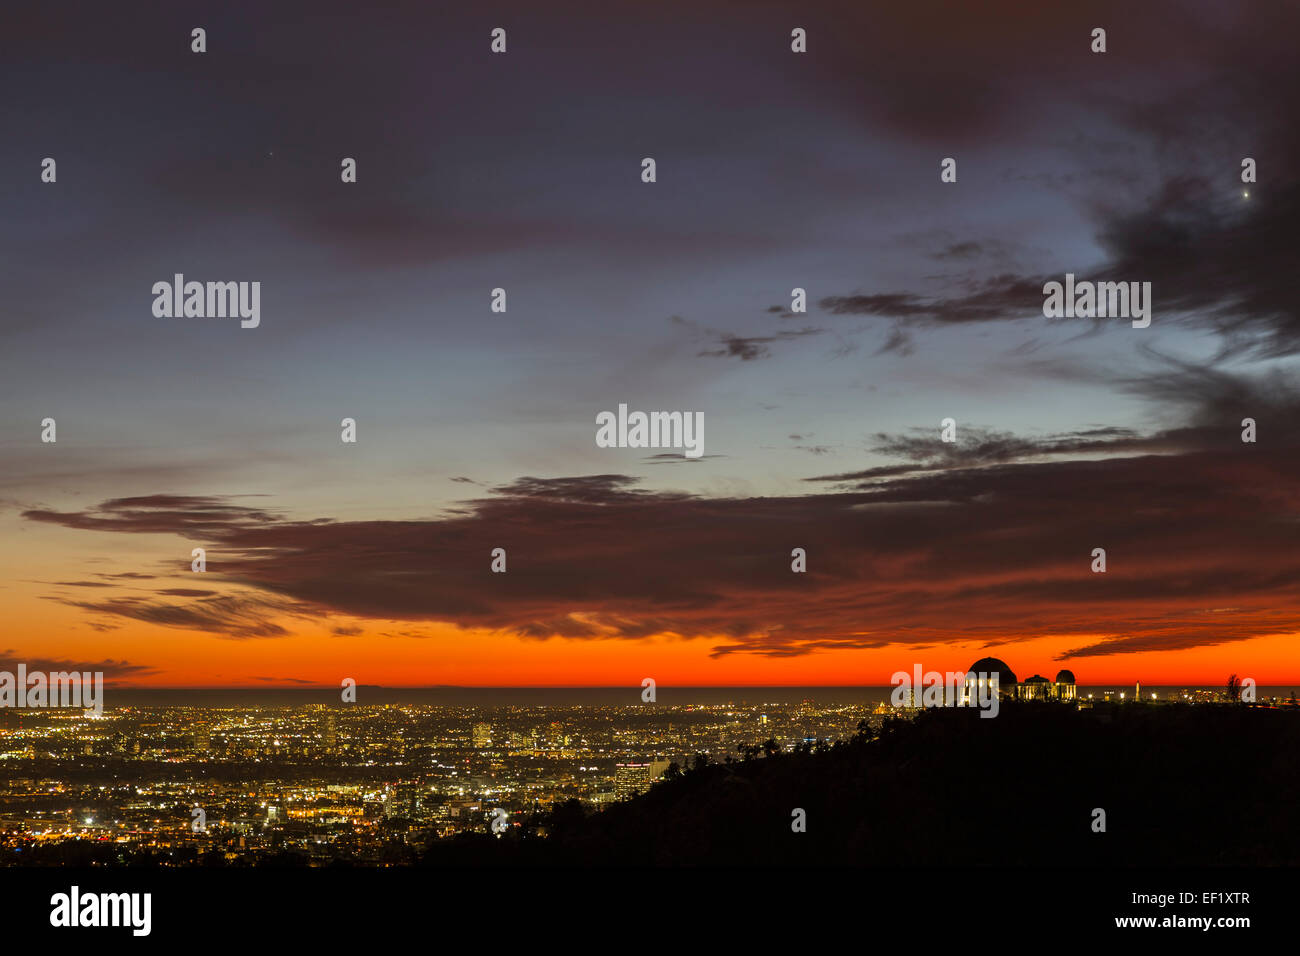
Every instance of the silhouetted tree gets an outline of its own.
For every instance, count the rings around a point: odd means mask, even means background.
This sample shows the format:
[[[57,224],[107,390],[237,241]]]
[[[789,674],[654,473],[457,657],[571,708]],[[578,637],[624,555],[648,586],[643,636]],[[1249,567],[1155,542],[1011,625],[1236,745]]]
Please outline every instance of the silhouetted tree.
[[[1240,692],[1241,682],[1237,674],[1234,673],[1229,676],[1226,686],[1226,697],[1229,702],[1240,702],[1241,697]]]

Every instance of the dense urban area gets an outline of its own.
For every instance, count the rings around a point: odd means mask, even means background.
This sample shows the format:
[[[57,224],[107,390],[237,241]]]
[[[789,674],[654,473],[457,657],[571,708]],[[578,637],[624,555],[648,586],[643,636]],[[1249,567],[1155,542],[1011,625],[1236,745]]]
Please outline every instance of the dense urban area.
[[[683,705],[596,705],[467,707],[423,704],[259,706],[151,706],[110,708],[101,713],[64,709],[0,710],[0,862],[11,865],[50,863],[224,865],[270,862],[386,864],[408,862],[431,841],[469,831],[494,832],[574,799],[592,812],[643,791],[665,774],[673,775],[703,754],[712,761],[739,760],[847,739],[863,720],[874,723],[915,713],[909,705],[746,701]],[[1218,694],[1202,691],[1175,695],[1183,701],[1217,700]],[[1092,706],[1092,695],[1083,693],[1073,706]],[[1101,695],[1119,702],[1121,691]]]

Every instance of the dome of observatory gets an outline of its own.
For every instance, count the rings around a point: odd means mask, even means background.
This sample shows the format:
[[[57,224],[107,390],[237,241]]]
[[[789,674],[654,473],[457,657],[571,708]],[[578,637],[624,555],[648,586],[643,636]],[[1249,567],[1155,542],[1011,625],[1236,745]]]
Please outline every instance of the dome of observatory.
[[[1075,676],[1072,671],[1063,669],[1056,676],[1056,683],[1061,684],[1075,684],[1076,682]]]
[[[1011,670],[1006,663],[999,659],[987,657],[977,661],[968,668],[968,673],[991,675],[996,674],[1000,689],[1005,689],[1017,683],[1016,675]]]

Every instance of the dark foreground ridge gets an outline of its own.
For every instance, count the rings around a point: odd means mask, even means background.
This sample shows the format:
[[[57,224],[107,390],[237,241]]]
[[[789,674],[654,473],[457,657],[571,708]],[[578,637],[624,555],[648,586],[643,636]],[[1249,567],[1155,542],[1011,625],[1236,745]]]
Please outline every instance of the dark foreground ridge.
[[[1292,864],[1300,862],[1300,829],[1294,827],[1294,796],[1300,783],[1300,714],[1248,706],[1124,705],[1086,711],[1047,702],[1005,703],[996,719],[981,719],[974,709],[933,709],[912,720],[888,719],[878,735],[865,725],[853,740],[721,763],[698,759],[646,793],[589,816],[575,801],[511,827],[502,837],[470,833],[429,845],[423,862],[434,865],[866,865],[1066,865],[1105,866]],[[792,832],[794,808],[806,810],[807,832]],[[1105,810],[1106,832],[1094,832],[1094,809]]]

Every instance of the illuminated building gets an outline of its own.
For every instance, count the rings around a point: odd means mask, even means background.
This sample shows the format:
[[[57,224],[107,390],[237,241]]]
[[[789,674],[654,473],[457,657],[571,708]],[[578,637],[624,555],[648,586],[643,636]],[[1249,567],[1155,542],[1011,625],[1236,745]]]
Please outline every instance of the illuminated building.
[[[650,782],[649,769],[651,765],[647,762],[617,763],[614,780],[614,794],[619,799],[629,798],[648,789]]]
[[[1053,683],[1040,675],[1033,675],[1017,686],[1017,699],[1028,700],[1043,700],[1050,699],[1053,695]]]
[[[1057,671],[1057,680],[1050,680],[1036,674],[1015,687],[1015,697],[1019,700],[1076,700],[1079,696],[1079,688],[1074,682],[1074,674],[1070,671]]]
[[[660,778],[670,764],[668,760],[657,758],[647,762],[629,762],[617,764],[614,781],[614,793],[617,799],[628,798],[644,791],[656,780]]]
[[[406,784],[385,787],[383,816],[387,819],[403,818],[415,820],[421,807],[420,792],[416,786]]]
[[[1023,700],[1051,700],[1076,701],[1078,696],[1075,674],[1068,670],[1059,670],[1054,681],[1036,674],[1021,682],[1002,660],[990,657],[979,660],[969,667],[966,673],[975,675],[972,681],[968,681],[963,693],[964,701],[968,706],[972,704],[971,697],[972,689],[978,697],[980,685],[996,677],[999,697]]]
[[[988,657],[977,661],[968,668],[966,673],[975,675],[973,681],[968,680],[964,688],[964,696],[967,704],[970,705],[973,691],[977,700],[982,696],[978,690],[988,682],[996,681],[999,698],[1017,697],[1018,680],[1014,672],[1000,659]]]
[[[1053,682],[1039,675],[1034,675],[1017,686],[1016,699],[1031,700],[1060,700],[1071,701],[1077,699],[1077,686],[1073,673],[1068,670],[1060,670]]]

